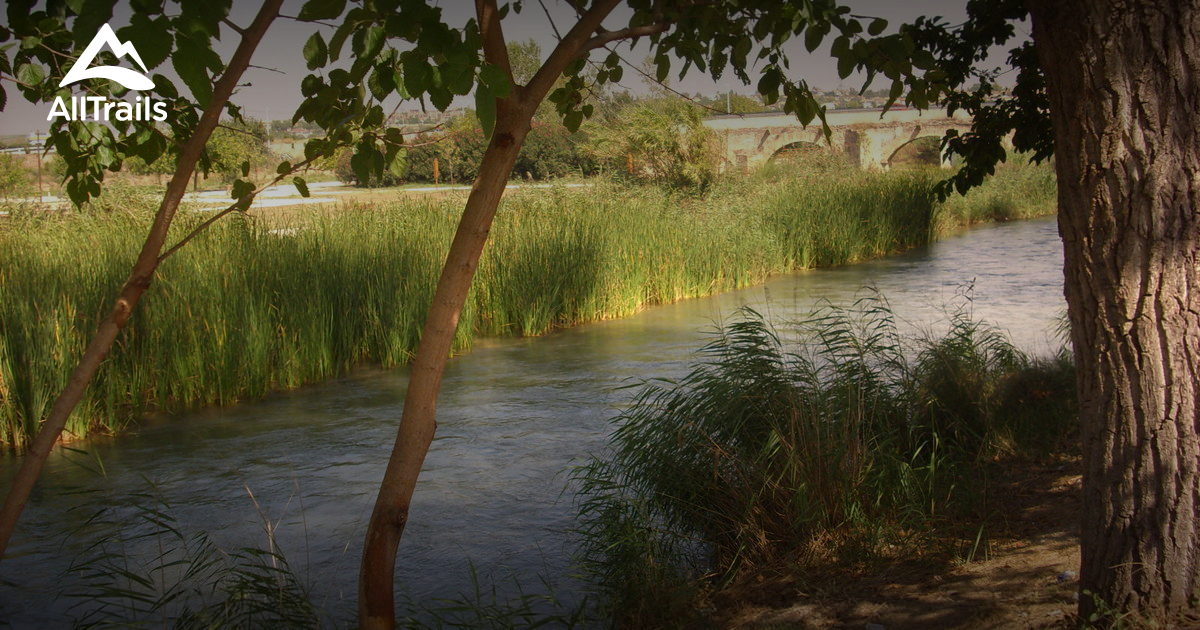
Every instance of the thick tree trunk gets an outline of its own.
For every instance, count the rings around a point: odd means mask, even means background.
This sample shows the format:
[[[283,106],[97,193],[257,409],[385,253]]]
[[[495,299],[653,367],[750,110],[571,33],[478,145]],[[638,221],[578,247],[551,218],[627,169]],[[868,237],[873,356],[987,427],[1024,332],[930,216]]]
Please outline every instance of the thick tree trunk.
[[[61,435],[67,421],[141,298],[152,283],[171,224],[206,142],[218,123],[225,105],[247,67],[254,52],[270,25],[278,15],[282,0],[266,0],[250,26],[246,28],[238,47],[221,77],[215,84],[212,97],[192,136],[181,149],[176,169],[157,212],[141,251],[108,316],[102,321],[70,376],[67,385],[57,398],[25,455],[21,466],[10,487],[0,514],[0,559],[4,556],[9,540],[48,455]]]
[[[1200,259],[1200,0],[1155,1],[1062,0],[1029,3],[1034,20],[1033,35],[1048,83],[1055,136],[1060,209],[1059,224],[1065,247],[1065,286],[1077,366],[1085,463],[1080,612],[1084,614],[1133,611],[1140,615],[1172,617],[1193,606],[1200,582],[1200,441]]]

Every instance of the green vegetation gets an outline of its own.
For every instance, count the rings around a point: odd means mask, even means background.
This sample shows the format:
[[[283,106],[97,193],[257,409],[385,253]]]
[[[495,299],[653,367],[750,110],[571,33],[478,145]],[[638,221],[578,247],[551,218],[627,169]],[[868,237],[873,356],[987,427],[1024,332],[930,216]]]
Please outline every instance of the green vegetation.
[[[218,224],[164,264],[157,282],[110,355],[69,424],[72,435],[118,431],[145,412],[230,403],[334,376],[366,361],[391,366],[404,363],[415,347],[427,305],[460,209],[457,200],[426,198],[308,213],[282,228],[245,215]],[[923,172],[865,173],[834,168],[816,173],[764,172],[748,180],[730,181],[697,198],[655,187],[627,187],[596,180],[593,188],[522,191],[506,196],[459,329],[457,348],[466,348],[474,335],[539,335],[558,327],[631,314],[642,307],[742,287],[797,268],[849,263],[921,245],[953,225],[968,224],[980,216],[970,196],[957,205],[937,206],[928,191],[937,174]],[[16,213],[0,225],[0,442],[22,444],[44,415],[137,252],[147,215],[125,196],[105,212],[56,215]],[[1029,178],[1023,169],[1000,172],[991,187]],[[204,218],[200,213],[184,213],[175,229],[178,235]],[[1052,199],[1051,188],[1040,191],[1040,199]]]
[[[23,166],[19,158],[10,153],[0,153],[0,196],[6,198],[23,192],[27,185],[30,178],[27,169]]]
[[[394,186],[409,183],[470,183],[476,178],[487,140],[473,115],[463,115],[451,121],[444,132],[439,134],[423,134],[411,140],[412,146],[404,151],[401,160],[381,175],[368,175],[364,181],[362,173],[356,173],[351,160],[354,151],[349,148],[340,151],[330,160],[332,170],[340,182],[367,187]],[[560,125],[535,120],[515,164],[513,174],[514,178],[543,180],[575,175],[591,175],[597,171],[596,160],[581,147],[582,134],[568,132]],[[434,159],[439,163],[435,178]]]
[[[676,382],[652,381],[643,385],[629,409],[616,418],[611,452],[578,470],[582,565],[598,588],[604,612],[620,627],[702,627],[700,598],[706,589],[747,583],[773,569],[800,573],[824,561],[853,566],[881,557],[918,557],[966,542],[962,557],[972,557],[981,543],[997,459],[1044,453],[1065,446],[1075,424],[1074,370],[1067,359],[1032,360],[1013,347],[1003,335],[955,311],[948,332],[940,338],[903,339],[885,302],[872,294],[849,309],[827,307],[802,324],[798,343],[787,344],[751,310],[715,335],[687,376]]]
[[[642,99],[611,111],[586,126],[588,136],[587,149],[612,171],[632,175],[635,179],[683,188],[707,188],[717,177],[720,160],[720,148],[715,134],[703,124],[705,112],[699,107],[677,98]]]
[[[988,178],[986,185],[973,188],[965,195],[954,195],[946,199],[943,205],[943,216],[947,220],[937,228],[942,233],[978,223],[1014,220],[1054,214],[1057,207],[1056,183],[1053,165],[1035,166],[1028,164],[1028,154],[1017,154],[1012,165],[999,167],[997,176]]]
[[[247,628],[317,628],[322,624],[302,582],[290,566],[270,533],[267,548],[245,547],[234,550],[221,550],[205,532],[186,532],[176,518],[173,507],[154,494],[139,494],[140,503],[128,506],[105,506],[88,519],[86,552],[76,558],[68,574],[72,578],[64,594],[89,602],[88,610],[74,625],[78,628],[110,628],[169,627],[178,629]]]

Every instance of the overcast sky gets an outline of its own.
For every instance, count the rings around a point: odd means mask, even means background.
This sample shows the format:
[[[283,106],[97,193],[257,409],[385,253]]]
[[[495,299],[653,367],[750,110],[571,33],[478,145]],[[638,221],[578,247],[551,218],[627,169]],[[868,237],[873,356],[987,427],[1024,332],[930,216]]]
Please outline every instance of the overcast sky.
[[[273,70],[250,68],[244,76],[245,87],[240,88],[234,99],[248,115],[263,119],[290,118],[300,100],[299,81],[307,72],[301,51],[314,26],[283,18],[274,23],[256,54],[253,63]],[[888,19],[893,26],[923,15],[939,15],[955,24],[965,18],[964,0],[935,0],[904,2],[892,0],[846,0],[855,13]],[[789,50],[792,75],[820,88],[860,88],[861,79],[839,80],[834,63],[824,49],[809,55],[796,40]],[[526,0],[523,13],[511,15],[504,22],[505,35],[509,41],[534,39],[540,43],[544,55],[549,52],[556,40],[547,18],[536,1]],[[8,107],[0,113],[0,134],[14,134],[45,130],[48,105],[27,103],[9,84],[5,86],[9,92]],[[717,82],[694,70],[683,81],[672,81],[672,87],[688,93],[713,93],[730,89],[750,93],[751,89],[730,75]],[[461,24],[474,14],[471,0],[443,0],[438,3],[444,10],[447,21],[455,25]],[[573,11],[559,0],[545,0],[561,32],[570,26]],[[231,18],[238,23],[250,23],[258,3],[235,1]],[[637,93],[647,89],[639,74],[627,71],[620,86]],[[127,2],[119,2],[111,24],[115,30],[127,24],[130,12]],[[650,49],[644,44],[630,52],[627,44],[622,46],[622,56],[633,63],[640,63]],[[227,59],[236,43],[232,33],[228,33],[218,49]],[[283,14],[296,15],[302,2],[297,0],[287,0]],[[617,12],[608,21],[609,28],[617,27],[628,14]],[[174,78],[169,61],[153,70]],[[991,61],[994,66],[1003,61],[1004,54],[996,54]],[[1018,27],[1020,36],[1027,36],[1027,24]],[[454,105],[470,105],[470,98],[457,100]]]

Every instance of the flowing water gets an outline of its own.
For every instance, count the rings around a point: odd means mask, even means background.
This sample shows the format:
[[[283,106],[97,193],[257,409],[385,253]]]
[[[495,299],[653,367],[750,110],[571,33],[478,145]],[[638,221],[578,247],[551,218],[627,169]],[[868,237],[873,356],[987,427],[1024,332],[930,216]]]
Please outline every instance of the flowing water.
[[[870,285],[885,295],[906,327],[935,330],[946,318],[943,307],[968,293],[975,315],[1008,330],[1019,347],[1045,354],[1057,346],[1052,332],[1063,309],[1060,245],[1053,220],[1035,220],[980,228],[916,251],[859,265],[780,276],[761,286],[649,309],[625,319],[581,326],[538,338],[485,341],[450,362],[443,385],[438,432],[419,484],[398,564],[398,590],[408,601],[452,598],[471,590],[473,570],[485,585],[495,578],[502,595],[512,594],[516,580],[536,592],[540,575],[550,576],[561,598],[575,600],[580,586],[569,579],[573,506],[566,490],[568,470],[605,446],[608,419],[632,394],[621,386],[644,378],[680,376],[714,324],[749,305],[781,325],[804,317],[822,299],[846,305]],[[268,546],[261,514],[275,523],[278,542],[326,617],[346,622],[353,617],[356,570],[364,527],[400,415],[406,371],[363,370],[349,377],[233,407],[208,409],[144,425],[136,434],[82,445],[86,453],[59,450],[49,463],[0,571],[0,617],[16,627],[62,625],[94,604],[60,594],[73,582],[68,567],[90,540],[86,518],[102,506],[129,506],[149,493],[164,501],[186,531],[207,531],[222,547]],[[0,459],[0,479],[11,478],[18,461],[10,456]]]

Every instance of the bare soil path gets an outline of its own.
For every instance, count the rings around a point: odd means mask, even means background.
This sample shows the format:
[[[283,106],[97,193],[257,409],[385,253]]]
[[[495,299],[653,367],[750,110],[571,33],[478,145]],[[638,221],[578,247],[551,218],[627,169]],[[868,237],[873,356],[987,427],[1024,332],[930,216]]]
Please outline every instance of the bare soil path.
[[[879,630],[960,628],[964,629],[1069,628],[1076,608],[1077,571],[1079,564],[1078,525],[1080,479],[1073,464],[1036,465],[1013,476],[1000,492],[993,526],[996,530],[984,560],[938,564],[923,560],[897,563],[864,572],[799,580],[792,584],[791,605],[744,607],[726,624],[730,628],[765,629],[849,628]]]

